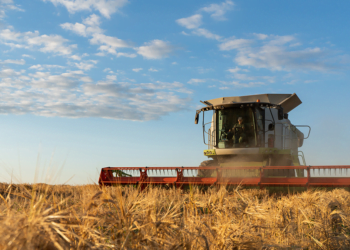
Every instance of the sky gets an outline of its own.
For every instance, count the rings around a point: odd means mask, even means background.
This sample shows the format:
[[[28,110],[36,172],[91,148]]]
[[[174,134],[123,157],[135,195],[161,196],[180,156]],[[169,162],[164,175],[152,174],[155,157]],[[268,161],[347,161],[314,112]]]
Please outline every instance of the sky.
[[[292,123],[298,125],[311,125],[311,134],[302,147],[308,165],[349,165],[350,118],[347,113],[349,107],[350,21],[349,15],[350,1],[277,1],[243,0],[210,1],[156,0],[146,1],[124,0],[0,0],[0,158],[1,182],[36,182],[85,184],[97,182],[100,168],[110,166],[197,166],[204,160],[203,151],[206,147],[203,143],[201,126],[194,124],[195,110],[202,106],[200,101],[221,97],[273,93],[296,93],[304,103],[288,114]]]

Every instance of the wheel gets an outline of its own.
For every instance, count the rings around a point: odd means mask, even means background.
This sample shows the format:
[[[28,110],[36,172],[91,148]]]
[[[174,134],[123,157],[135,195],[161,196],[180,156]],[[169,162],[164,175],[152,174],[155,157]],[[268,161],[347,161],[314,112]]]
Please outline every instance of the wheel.
[[[217,161],[213,160],[205,160],[207,161],[203,161],[199,166],[200,167],[205,167],[218,166],[218,165]],[[198,170],[198,177],[211,177],[211,176],[215,170]]]

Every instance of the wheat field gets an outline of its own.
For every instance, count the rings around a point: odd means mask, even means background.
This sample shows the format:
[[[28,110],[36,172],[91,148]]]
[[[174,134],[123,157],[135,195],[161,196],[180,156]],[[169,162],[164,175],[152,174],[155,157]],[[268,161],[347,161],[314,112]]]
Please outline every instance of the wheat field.
[[[134,187],[110,187],[101,189],[96,185],[74,186],[64,185],[18,185],[0,184],[0,249],[173,249],[328,249],[350,249],[350,197],[349,192],[341,189],[330,191],[310,191],[301,193],[284,195],[269,195],[267,190],[242,190],[238,188],[230,191],[225,188],[211,188],[204,192],[195,187],[185,191],[179,189],[150,187],[142,192]]]

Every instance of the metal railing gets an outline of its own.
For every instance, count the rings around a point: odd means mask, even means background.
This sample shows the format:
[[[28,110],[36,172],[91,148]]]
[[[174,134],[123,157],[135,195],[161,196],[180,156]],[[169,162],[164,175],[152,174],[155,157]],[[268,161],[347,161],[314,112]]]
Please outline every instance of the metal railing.
[[[298,159],[300,157],[302,160],[303,165],[306,166],[305,156],[304,155],[303,151],[298,151]]]

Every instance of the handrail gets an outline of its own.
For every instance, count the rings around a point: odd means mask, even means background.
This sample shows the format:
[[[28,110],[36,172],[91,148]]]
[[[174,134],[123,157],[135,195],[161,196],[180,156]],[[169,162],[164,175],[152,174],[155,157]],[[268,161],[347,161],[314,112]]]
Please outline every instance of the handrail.
[[[305,156],[304,155],[303,151],[298,151],[298,158],[300,156],[302,158],[304,166],[306,166]]]
[[[211,131],[210,133],[211,129],[210,127],[208,130],[208,134],[207,132],[208,136],[208,149],[210,149],[211,141]]]
[[[296,127],[308,127],[309,129],[308,136],[306,137],[304,137],[304,139],[308,139],[310,135],[311,131],[311,127],[308,125],[293,125]]]
[[[203,125],[202,123],[203,131],[203,140],[205,145],[210,145],[208,144],[210,143],[207,144],[205,141],[205,134],[208,134],[209,135],[207,131],[205,131],[205,126],[208,124],[212,123],[212,121],[207,123],[204,123],[204,115],[203,118]]]
[[[216,129],[215,128],[212,132],[211,139],[212,137],[212,146],[211,144],[212,148],[215,146],[216,142],[216,139],[214,143]]]

